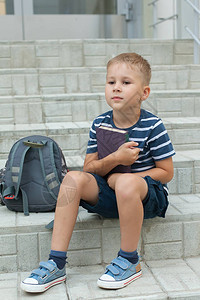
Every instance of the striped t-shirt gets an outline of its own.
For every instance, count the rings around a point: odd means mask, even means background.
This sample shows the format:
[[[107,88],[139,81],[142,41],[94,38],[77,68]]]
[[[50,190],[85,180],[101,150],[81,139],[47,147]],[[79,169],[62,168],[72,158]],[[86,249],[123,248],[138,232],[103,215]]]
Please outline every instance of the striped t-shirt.
[[[122,128],[127,131],[129,135],[129,141],[133,141],[137,142],[140,149],[139,158],[131,165],[132,172],[140,172],[145,171],[151,169],[155,167],[155,161],[163,160],[172,156],[175,154],[171,141],[161,119],[149,112],[141,108],[141,113],[138,122],[131,127],[126,129]],[[88,143],[87,150],[86,154],[98,152],[97,146],[96,131],[96,127],[101,125],[110,127],[117,128],[113,121],[113,111],[111,110],[99,116],[94,120],[90,129],[90,137]]]

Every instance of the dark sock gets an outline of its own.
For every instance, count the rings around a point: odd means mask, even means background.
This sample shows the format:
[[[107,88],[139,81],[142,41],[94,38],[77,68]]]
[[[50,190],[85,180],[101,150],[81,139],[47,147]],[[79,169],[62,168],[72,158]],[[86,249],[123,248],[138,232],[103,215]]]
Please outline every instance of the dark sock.
[[[59,269],[63,269],[66,263],[67,253],[68,252],[60,251],[52,250],[50,251],[49,260],[53,260],[57,265],[57,266]]]
[[[126,252],[120,249],[119,253],[118,251],[118,256],[120,256],[127,259],[127,260],[133,264],[136,264],[138,262],[139,258],[137,251],[138,250],[136,250],[132,252]]]

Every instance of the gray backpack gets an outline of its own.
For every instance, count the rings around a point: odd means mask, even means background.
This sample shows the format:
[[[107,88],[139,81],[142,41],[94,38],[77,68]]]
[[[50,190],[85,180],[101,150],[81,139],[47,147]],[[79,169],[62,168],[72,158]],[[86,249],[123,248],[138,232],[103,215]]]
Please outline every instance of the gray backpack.
[[[29,215],[29,212],[42,212],[53,211],[55,208],[60,185],[64,177],[67,172],[67,168],[64,156],[57,143],[49,137],[35,135],[20,139],[13,145],[10,151],[6,165],[5,172],[1,185],[1,192],[4,204],[6,205],[9,210],[20,212],[24,212],[25,215]]]

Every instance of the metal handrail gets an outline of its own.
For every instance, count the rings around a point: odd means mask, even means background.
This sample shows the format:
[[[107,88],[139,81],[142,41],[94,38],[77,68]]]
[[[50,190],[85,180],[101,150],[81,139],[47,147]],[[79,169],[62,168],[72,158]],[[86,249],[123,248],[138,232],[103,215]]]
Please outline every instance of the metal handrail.
[[[198,0],[195,0],[195,3],[193,3],[189,0],[185,0],[193,9],[195,13],[194,22],[194,32],[187,26],[185,26],[185,29],[190,35],[193,38],[194,42],[194,62],[195,64],[199,64],[200,56],[200,48],[199,29],[199,23],[200,9],[198,8],[199,2]],[[157,28],[156,26],[162,23],[171,19],[175,19],[179,16],[176,14],[174,14],[174,15],[167,18],[157,18],[156,9],[157,5],[155,4],[160,0],[153,0],[152,2],[148,3],[149,7],[151,5],[153,5],[153,18],[154,23],[150,25],[149,26],[149,27],[153,27],[154,38],[158,37],[157,36]]]
[[[161,20],[153,24],[149,25],[149,27],[154,27],[159,24],[168,20],[177,18],[178,16],[179,15],[175,14],[167,18],[158,18]]]
[[[148,6],[153,5],[160,0],[155,0],[153,1],[149,3],[148,2]]]
[[[184,0],[197,12],[200,16],[200,10],[189,0]]]
[[[186,25],[185,27],[186,31],[192,36],[196,43],[200,46],[200,41],[193,33]]]
[[[155,0],[153,1],[149,3],[148,2],[148,6],[153,5],[153,19],[154,23],[150,25],[149,26],[149,27],[153,27],[154,30],[153,31],[154,38],[158,37],[157,36],[157,30],[156,26],[166,21],[173,19],[177,19],[179,15],[175,14],[169,17],[165,18],[157,18],[156,9],[156,3],[161,0]]]
[[[195,33],[192,32],[188,27],[189,26],[185,26],[185,30],[190,34],[194,41],[194,64],[199,64],[200,52],[200,41],[198,37],[199,35],[199,19],[200,11],[196,5],[194,4],[189,0],[185,0],[193,9],[195,12],[194,25],[194,29]],[[198,1],[196,1],[197,6],[198,5]]]

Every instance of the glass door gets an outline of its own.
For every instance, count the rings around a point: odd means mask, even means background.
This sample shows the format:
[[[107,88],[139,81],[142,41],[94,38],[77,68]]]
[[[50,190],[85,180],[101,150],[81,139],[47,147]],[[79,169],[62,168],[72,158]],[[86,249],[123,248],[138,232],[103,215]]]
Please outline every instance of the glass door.
[[[6,18],[0,20],[0,28],[7,28],[7,39],[20,39],[24,40],[45,39],[65,39],[110,38],[136,38],[141,37],[142,33],[142,5],[143,1],[133,0],[65,0],[0,0],[0,14],[5,14]],[[0,29],[0,39],[4,39],[3,30]],[[13,18],[9,17],[9,14],[13,14]],[[18,34],[14,33],[18,27]]]
[[[96,15],[103,14],[117,14],[117,0],[72,0],[74,1],[68,0],[33,0],[34,15],[35,14],[81,14],[85,15],[90,14]]]

